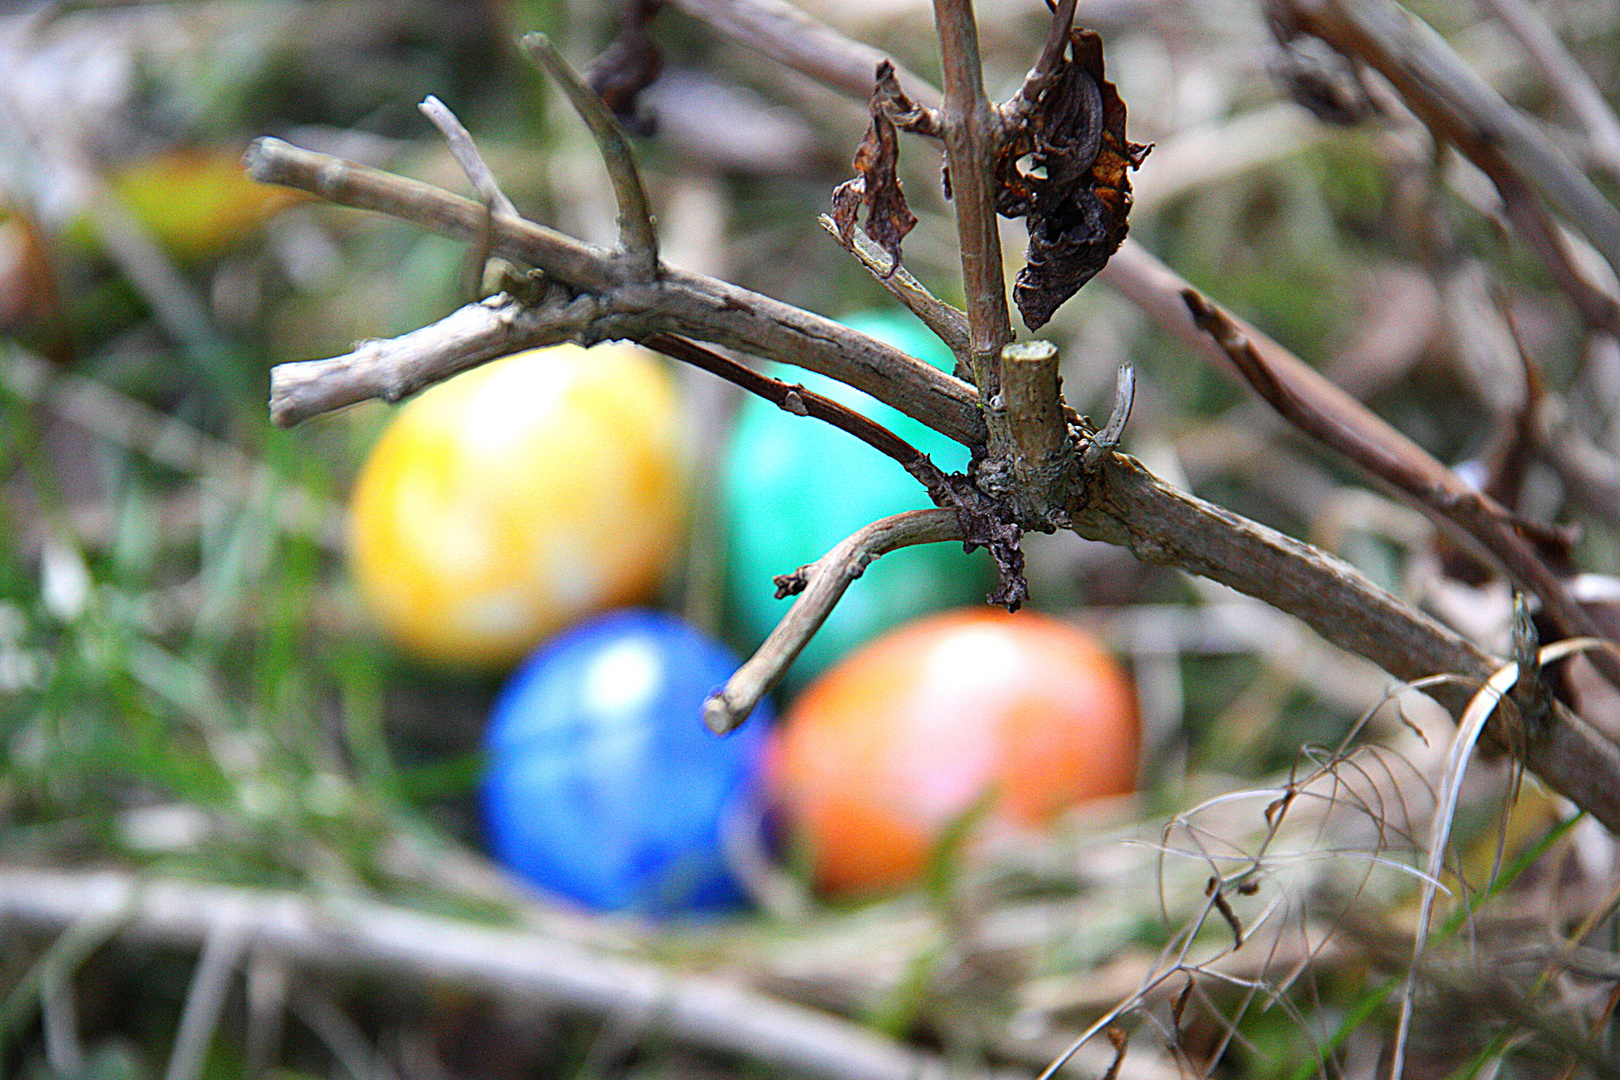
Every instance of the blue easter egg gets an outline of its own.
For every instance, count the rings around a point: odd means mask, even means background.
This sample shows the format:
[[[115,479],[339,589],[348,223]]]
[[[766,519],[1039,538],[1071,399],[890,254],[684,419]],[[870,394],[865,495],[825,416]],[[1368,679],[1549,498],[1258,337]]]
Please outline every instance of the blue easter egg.
[[[756,648],[787,610],[792,599],[776,600],[772,579],[819,558],[856,530],[884,516],[933,505],[925,489],[893,460],[846,433],[820,421],[790,414],[759,398],[748,397],[741,406],[721,477],[721,503],[726,525],[728,618],[740,644]],[[965,555],[960,544],[930,544],[901,549],[878,559],[853,583],[789,671],[786,683],[796,687],[859,645],[900,624],[930,612],[984,601],[989,563],[982,554]],[[768,373],[834,399],[867,415],[926,453],[946,472],[964,470],[969,450],[893,408],[835,380],[784,365],[771,365]],[[909,314],[875,312],[843,318],[843,323],[948,371],[954,357],[934,335]]]
[[[700,717],[701,704],[739,665],[728,649],[665,613],[627,609],[585,622],[542,646],[517,671],[495,701],[485,741],[488,765],[480,797],[490,846],[500,861],[538,885],[594,908],[648,914],[721,910],[746,899],[722,859],[721,829],[728,813],[753,793],[770,716],[765,704],[750,723],[723,739],[707,731]]]

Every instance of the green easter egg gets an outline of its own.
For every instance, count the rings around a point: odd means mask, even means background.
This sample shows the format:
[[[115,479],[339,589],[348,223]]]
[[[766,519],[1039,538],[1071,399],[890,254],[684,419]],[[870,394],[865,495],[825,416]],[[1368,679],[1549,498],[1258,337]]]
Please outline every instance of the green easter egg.
[[[817,559],[855,531],[880,518],[933,505],[925,489],[896,462],[852,436],[816,419],[796,416],[752,395],[741,406],[723,472],[721,498],[727,525],[727,586],[730,627],[739,645],[754,649],[787,611],[793,599],[775,600],[773,578]],[[788,673],[788,685],[800,685],[854,647],[903,622],[929,612],[984,600],[989,565],[983,554],[965,554],[958,543],[904,547],[877,560],[852,585]],[[769,373],[861,411],[926,453],[947,473],[964,470],[968,459],[967,449],[897,410],[830,378],[777,364]],[[848,325],[948,371],[954,358],[934,335],[909,315],[872,312],[842,319]]]

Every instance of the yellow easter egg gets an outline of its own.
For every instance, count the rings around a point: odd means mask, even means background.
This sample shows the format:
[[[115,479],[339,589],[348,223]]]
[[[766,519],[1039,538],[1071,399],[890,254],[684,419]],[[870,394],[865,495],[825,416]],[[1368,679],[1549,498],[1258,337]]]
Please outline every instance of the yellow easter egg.
[[[645,599],[656,589],[680,539],[687,492],[678,447],[676,389],[659,360],[630,344],[609,344],[587,349],[567,344],[517,354],[473,369],[426,391],[399,411],[365,463],[352,496],[350,558],[360,595],[386,631],[409,651],[425,659],[462,666],[497,666],[517,660],[538,642],[587,614]]]

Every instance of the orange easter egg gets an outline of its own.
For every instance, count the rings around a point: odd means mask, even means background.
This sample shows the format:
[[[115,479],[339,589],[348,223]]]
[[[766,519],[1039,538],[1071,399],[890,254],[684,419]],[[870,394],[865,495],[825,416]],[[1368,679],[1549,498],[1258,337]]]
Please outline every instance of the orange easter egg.
[[[919,876],[942,829],[988,796],[987,828],[1036,828],[1077,802],[1132,791],[1137,771],[1139,723],[1133,687],[1120,666],[1090,637],[1060,620],[1028,612],[1010,616],[987,608],[952,611],[917,620],[863,647],[829,670],[794,701],[772,741],[767,774],[772,796],[808,854],[817,884],[831,894],[854,894],[904,885]]]

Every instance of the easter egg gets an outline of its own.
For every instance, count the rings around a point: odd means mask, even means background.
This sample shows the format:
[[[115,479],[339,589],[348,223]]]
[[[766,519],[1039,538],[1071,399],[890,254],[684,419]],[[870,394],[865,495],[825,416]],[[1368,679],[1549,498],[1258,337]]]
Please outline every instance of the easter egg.
[[[819,558],[853,532],[882,517],[933,505],[926,492],[898,463],[846,433],[820,421],[786,412],[757,397],[742,404],[721,477],[721,503],[726,525],[729,627],[746,647],[756,647],[787,611],[791,599],[776,600],[773,578]],[[965,555],[960,544],[932,544],[901,549],[877,560],[849,589],[788,673],[788,684],[798,685],[858,644],[899,623],[927,612],[983,600],[989,563],[982,554]],[[947,473],[966,468],[968,449],[894,409],[838,381],[777,364],[768,373],[834,399],[867,415],[926,453]],[[844,319],[845,324],[948,370],[952,355],[929,331],[909,315],[871,314]]]
[[[539,886],[594,908],[648,914],[711,910],[739,904],[744,896],[722,859],[722,831],[741,802],[754,796],[770,714],[767,705],[753,723],[724,738],[709,733],[701,719],[702,700],[734,671],[739,661],[724,647],[666,613],[628,609],[588,620],[544,645],[518,669],[495,702],[485,740],[487,763],[480,796],[490,847],[499,860]]]
[[[517,661],[540,640],[589,614],[645,599],[654,591],[681,538],[686,491],[678,444],[676,391],[660,361],[633,346],[615,344],[586,349],[568,344],[526,352],[475,368],[428,390],[401,410],[370,454],[353,491],[350,533],[351,564],[361,597],[387,632],[420,658],[463,666],[493,666]]]
[[[940,832],[986,798],[985,829],[1036,828],[1079,801],[1131,791],[1137,770],[1139,724],[1132,685],[1117,663],[1087,635],[1055,619],[1026,611],[1017,615],[981,608],[939,613],[913,622],[866,645],[821,676],[794,701],[770,745],[766,777],[770,796],[807,855],[817,884],[832,894],[853,894],[905,885],[923,870]]]

